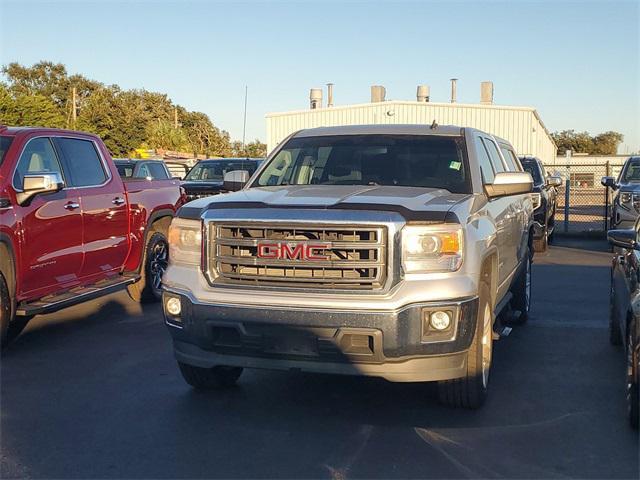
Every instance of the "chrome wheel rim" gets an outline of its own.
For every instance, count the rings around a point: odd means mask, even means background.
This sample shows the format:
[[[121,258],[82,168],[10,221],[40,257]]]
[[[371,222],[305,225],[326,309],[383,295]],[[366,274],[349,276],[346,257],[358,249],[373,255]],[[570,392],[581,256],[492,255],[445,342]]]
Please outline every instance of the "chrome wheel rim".
[[[482,363],[481,367],[482,371],[482,378],[483,386],[486,388],[488,384],[492,355],[493,331],[491,317],[491,310],[488,304],[485,306],[482,342]]]
[[[162,277],[168,265],[168,250],[166,242],[160,241],[154,245],[150,258],[150,269],[151,283],[154,289],[159,290],[161,287],[162,281]]]

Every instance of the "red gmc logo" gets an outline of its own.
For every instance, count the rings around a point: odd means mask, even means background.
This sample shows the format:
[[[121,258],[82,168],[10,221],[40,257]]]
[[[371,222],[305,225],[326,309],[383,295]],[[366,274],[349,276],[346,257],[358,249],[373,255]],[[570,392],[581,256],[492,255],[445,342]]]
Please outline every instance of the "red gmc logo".
[[[332,245],[325,243],[307,243],[289,244],[285,242],[275,242],[271,243],[258,243],[257,254],[258,258],[271,259],[320,261],[329,260],[328,255],[323,255],[317,252],[327,249]]]

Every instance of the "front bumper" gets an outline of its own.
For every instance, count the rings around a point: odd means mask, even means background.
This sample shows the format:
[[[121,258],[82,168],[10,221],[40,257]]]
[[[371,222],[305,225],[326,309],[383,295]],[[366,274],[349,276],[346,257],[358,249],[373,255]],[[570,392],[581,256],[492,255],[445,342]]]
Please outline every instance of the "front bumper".
[[[206,368],[219,365],[357,375],[377,376],[392,381],[431,381],[463,377],[466,372],[467,352],[476,330],[477,297],[453,302],[433,302],[413,304],[391,311],[361,311],[248,306],[198,303],[186,292],[173,290],[164,292],[163,306],[170,297],[180,298],[181,310],[179,317],[170,316],[165,310],[165,318],[173,339],[176,358],[181,362]],[[428,324],[428,313],[437,310],[446,310],[452,313],[453,322],[450,328],[443,332],[434,331]]]

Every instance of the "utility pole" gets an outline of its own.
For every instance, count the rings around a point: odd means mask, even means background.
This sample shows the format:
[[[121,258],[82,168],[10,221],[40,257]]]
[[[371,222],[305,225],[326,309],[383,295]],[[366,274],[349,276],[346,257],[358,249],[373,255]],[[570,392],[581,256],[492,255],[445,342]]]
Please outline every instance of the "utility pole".
[[[77,91],[76,87],[72,87],[72,125],[75,130],[76,125],[77,115],[77,101],[76,99],[77,95]]]
[[[249,86],[245,86],[245,90],[244,111],[243,130],[242,145],[244,151],[245,149],[245,139],[246,127],[247,107],[248,87]]]
[[[178,114],[177,107],[174,107],[174,129],[178,129]]]

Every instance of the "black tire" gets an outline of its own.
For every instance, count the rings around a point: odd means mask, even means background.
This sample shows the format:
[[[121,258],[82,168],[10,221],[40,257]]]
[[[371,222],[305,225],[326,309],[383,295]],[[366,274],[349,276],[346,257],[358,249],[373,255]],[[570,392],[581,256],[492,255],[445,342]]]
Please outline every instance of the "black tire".
[[[633,333],[635,328],[632,322],[628,327],[627,338],[626,358],[627,374],[627,404],[629,420],[631,427],[635,429],[639,428],[640,404],[640,393],[639,389],[640,375],[640,364],[638,364],[638,360],[634,355],[634,346]],[[633,363],[636,362],[635,369]]]
[[[618,346],[622,344],[622,336],[620,331],[619,322],[617,318],[617,313],[615,305],[615,292],[612,277],[610,285],[609,312],[608,328],[609,334],[609,341],[611,345]]]
[[[151,232],[144,254],[143,263],[140,280],[134,284],[128,287],[128,293],[133,300],[142,303],[150,303],[159,301],[162,295],[161,278],[168,265],[168,243],[164,234],[160,232]]]
[[[530,245],[526,251],[524,268],[522,268],[515,283],[512,293],[513,297],[511,305],[514,310],[520,311],[520,316],[509,322],[513,324],[523,324],[527,322],[529,315],[531,302],[532,282],[532,268],[531,270],[532,260]]]
[[[206,390],[226,388],[235,385],[243,371],[243,367],[218,366],[211,368],[206,368],[198,367],[180,362],[178,362],[179,368],[184,380],[196,390]]]
[[[483,405],[487,396],[492,358],[493,326],[493,307],[490,301],[489,287],[482,283],[479,296],[476,331],[468,352],[466,376],[460,378],[438,382],[438,392],[439,400],[443,405],[459,408],[477,409]]]

